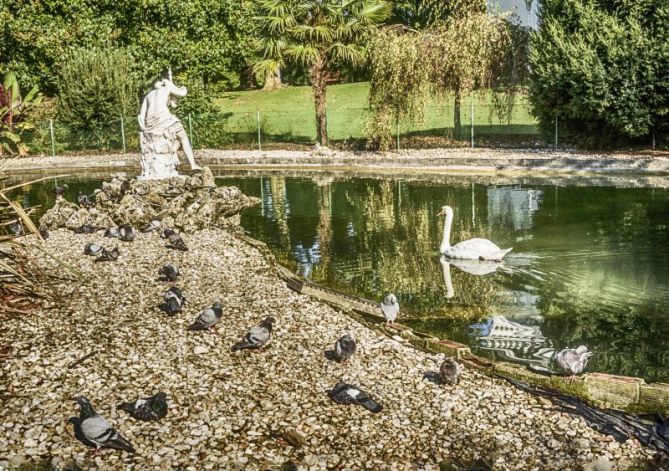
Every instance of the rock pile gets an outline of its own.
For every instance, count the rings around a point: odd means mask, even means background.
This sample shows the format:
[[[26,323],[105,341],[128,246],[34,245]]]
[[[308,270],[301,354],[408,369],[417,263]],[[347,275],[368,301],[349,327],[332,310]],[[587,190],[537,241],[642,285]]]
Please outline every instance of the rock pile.
[[[190,232],[207,227],[223,227],[239,224],[239,213],[245,208],[258,204],[259,199],[244,195],[237,187],[217,187],[211,170],[206,166],[202,172],[190,177],[179,177],[163,180],[141,180],[117,178],[103,184],[103,188],[95,191],[95,203],[90,207],[83,207],[59,197],[54,206],[40,220],[41,227],[51,230],[63,228],[74,230],[86,223],[98,229],[125,224],[130,224],[140,227],[154,220],[161,220],[164,227],[175,228],[183,232]]]

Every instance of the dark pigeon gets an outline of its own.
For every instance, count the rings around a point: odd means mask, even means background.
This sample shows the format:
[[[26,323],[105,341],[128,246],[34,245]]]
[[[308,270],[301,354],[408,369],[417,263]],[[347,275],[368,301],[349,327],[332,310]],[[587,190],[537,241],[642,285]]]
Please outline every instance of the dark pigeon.
[[[165,228],[161,234],[161,238],[166,239],[175,234],[176,234],[176,231],[172,230],[174,229]]]
[[[114,238],[118,238],[120,234],[119,235],[119,231],[118,227],[110,227],[104,232],[104,237]]]
[[[43,239],[46,240],[48,239],[50,235],[47,229],[42,227],[40,227],[39,230],[39,232]]]
[[[75,233],[80,234],[87,234],[96,232],[97,229],[93,226],[89,224],[86,223],[75,229],[74,230]]]
[[[259,325],[252,327],[242,340],[238,342],[231,347],[231,351],[233,352],[244,349],[259,349],[265,346],[269,342],[273,327],[274,317],[268,317],[259,324]]]
[[[135,450],[130,443],[126,440],[102,417],[96,413],[87,398],[81,396],[74,399],[80,405],[80,413],[79,417],[72,417],[67,420],[74,425],[74,432],[77,439],[89,447],[96,447],[92,454],[96,454],[101,448],[109,448],[126,451],[130,453],[135,453]]]
[[[135,237],[135,230],[132,225],[126,224],[118,227],[119,235],[118,237],[120,241],[128,242],[134,241]]]
[[[160,305],[160,309],[168,314],[173,315],[181,311],[186,301],[185,297],[180,289],[174,286],[165,292],[164,297],[164,302]]]
[[[179,234],[175,233],[168,237],[168,243],[166,247],[177,250],[184,251],[189,251],[185,243]]]
[[[84,254],[90,256],[97,256],[101,255],[104,249],[101,245],[94,243],[87,243],[84,248]]]
[[[222,307],[219,302],[215,302],[211,307],[204,310],[193,323],[189,326],[188,330],[192,331],[207,330],[212,331],[220,320],[222,316]]]
[[[80,191],[78,194],[77,201],[79,205],[85,207],[89,207],[93,206],[93,204],[91,200],[89,195],[87,195]]]
[[[180,273],[177,267],[170,263],[165,264],[158,272],[160,281],[175,282]]]
[[[57,197],[62,197],[69,185],[65,184],[61,186],[55,186],[54,191],[53,189],[54,195],[55,193]]]
[[[335,344],[334,351],[334,356],[335,360],[339,362],[346,363],[352,356],[356,350],[356,343],[352,336],[347,333],[338,339]]]
[[[328,391],[328,396],[335,402],[342,404],[352,404],[361,405],[373,413],[377,413],[382,410],[382,406],[372,399],[366,392],[355,386],[342,382],[338,382],[331,391]]]
[[[161,221],[159,220],[151,220],[151,221],[139,230],[144,233],[152,232],[159,229],[161,226]]]
[[[96,257],[95,262],[117,261],[115,260],[117,260],[119,256],[119,252],[118,248],[115,248],[111,250],[108,250],[103,248],[101,255],[97,258]]]
[[[459,383],[459,378],[464,368],[453,359],[447,356],[440,367],[440,375],[441,383],[449,385],[455,385]]]
[[[132,402],[121,403],[116,409],[127,411],[135,420],[148,421],[159,420],[165,417],[167,413],[167,408],[166,393],[160,392],[153,396],[146,398],[138,399]]]

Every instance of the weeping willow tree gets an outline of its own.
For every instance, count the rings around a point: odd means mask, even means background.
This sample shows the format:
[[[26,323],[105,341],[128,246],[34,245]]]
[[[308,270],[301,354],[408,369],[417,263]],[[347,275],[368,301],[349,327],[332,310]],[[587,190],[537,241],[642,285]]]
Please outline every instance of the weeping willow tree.
[[[472,10],[421,31],[398,25],[382,29],[373,37],[369,50],[369,60],[371,73],[369,103],[372,114],[370,129],[374,143],[381,148],[387,148],[390,142],[394,124],[401,122],[409,122],[421,119],[427,99],[433,95],[443,98],[454,95],[454,127],[457,134],[460,127],[460,115],[462,99],[476,89],[486,89],[499,82],[502,76],[507,77],[505,92],[512,95],[515,91],[513,84],[519,83],[526,76],[515,71],[525,67],[521,55],[516,48],[511,26],[504,18],[476,10]],[[497,101],[500,107],[509,101]]]

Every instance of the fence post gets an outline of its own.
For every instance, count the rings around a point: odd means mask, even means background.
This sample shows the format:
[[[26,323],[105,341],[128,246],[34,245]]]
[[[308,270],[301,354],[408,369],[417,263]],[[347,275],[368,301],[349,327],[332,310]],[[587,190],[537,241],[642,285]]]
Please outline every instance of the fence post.
[[[328,113],[328,109],[326,106],[325,111],[325,129],[326,141],[323,146],[327,146],[329,143],[329,126]]]
[[[55,156],[55,140],[53,126],[53,120],[51,119],[50,118],[49,123],[50,134],[51,140],[52,156],[56,157]]]
[[[258,150],[262,152],[261,137],[260,116],[260,111],[258,110],[257,109],[256,116],[257,131],[258,145]]]
[[[122,140],[123,152],[125,155],[126,151],[126,139],[124,125],[124,120],[122,114],[120,120],[121,128]]]
[[[558,117],[556,113],[555,118],[555,122],[554,141],[554,147],[556,151],[558,148]]]
[[[192,133],[192,120],[191,113],[189,113],[188,116],[189,135],[189,139],[192,147],[194,150],[194,143]]]
[[[471,99],[470,104],[470,114],[471,142],[470,147],[474,149],[474,104],[473,99]]]
[[[400,150],[400,125],[399,114],[397,115],[396,124],[396,146],[398,153]]]

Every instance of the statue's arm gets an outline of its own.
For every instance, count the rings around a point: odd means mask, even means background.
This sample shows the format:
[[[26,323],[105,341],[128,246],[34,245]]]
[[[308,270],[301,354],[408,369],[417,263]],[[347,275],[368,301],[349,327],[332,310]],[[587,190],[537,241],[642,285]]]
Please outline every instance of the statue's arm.
[[[140,130],[144,131],[145,129],[145,119],[148,106],[148,101],[145,97],[142,103],[138,117],[137,116],[140,129]]]
[[[172,82],[168,80],[166,80],[167,86],[170,93],[170,94],[178,97],[182,97],[187,95],[187,88],[184,86],[179,87],[177,86]]]

